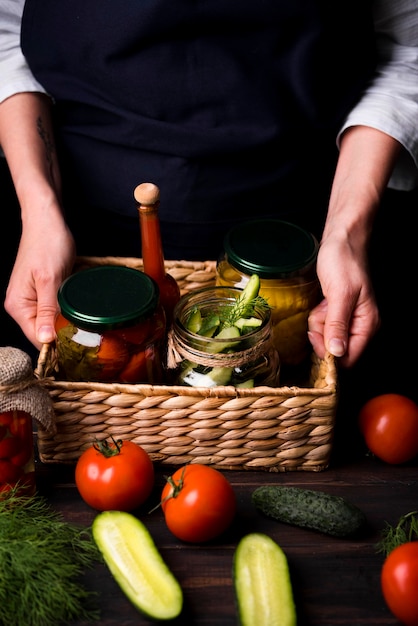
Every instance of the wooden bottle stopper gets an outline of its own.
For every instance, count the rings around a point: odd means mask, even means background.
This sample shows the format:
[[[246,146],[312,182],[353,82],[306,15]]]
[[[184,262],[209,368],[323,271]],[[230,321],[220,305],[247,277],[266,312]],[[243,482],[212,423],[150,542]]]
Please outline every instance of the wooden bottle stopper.
[[[134,191],[134,197],[138,204],[146,207],[155,205],[159,203],[160,197],[160,193],[159,189],[155,184],[151,183],[142,183],[137,186]]]

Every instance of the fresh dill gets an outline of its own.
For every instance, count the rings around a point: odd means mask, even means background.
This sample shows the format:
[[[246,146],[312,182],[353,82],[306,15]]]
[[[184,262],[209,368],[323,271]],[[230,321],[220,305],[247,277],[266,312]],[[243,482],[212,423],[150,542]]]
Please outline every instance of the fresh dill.
[[[377,553],[383,553],[385,557],[395,548],[405,543],[418,539],[418,511],[412,511],[400,517],[396,525],[390,525],[387,521],[381,534],[381,538],[376,547]]]
[[[45,499],[38,495],[30,496],[19,496],[14,490],[0,500],[0,624],[11,626],[53,626],[75,620],[97,621],[100,616],[95,592],[87,590],[80,581],[86,569],[92,568],[94,563],[102,560],[89,528],[78,527],[65,521],[62,516],[51,508]]]
[[[268,303],[263,297],[258,295],[250,300],[248,302],[241,294],[232,306],[226,306],[219,313],[221,320],[221,327],[226,327],[235,325],[238,320],[242,318],[250,318],[257,311],[264,312],[271,308]]]

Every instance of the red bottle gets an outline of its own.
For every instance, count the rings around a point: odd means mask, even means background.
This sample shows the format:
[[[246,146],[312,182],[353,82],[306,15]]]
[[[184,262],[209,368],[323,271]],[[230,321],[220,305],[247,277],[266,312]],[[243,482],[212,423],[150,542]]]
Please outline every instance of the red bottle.
[[[180,298],[180,290],[175,278],[166,272],[165,268],[158,213],[158,209],[160,197],[159,188],[155,185],[151,183],[142,183],[135,188],[134,197],[138,204],[138,208],[140,220],[143,265],[145,274],[154,279],[158,286],[160,291],[160,300],[166,314],[168,329],[171,325],[174,307]]]

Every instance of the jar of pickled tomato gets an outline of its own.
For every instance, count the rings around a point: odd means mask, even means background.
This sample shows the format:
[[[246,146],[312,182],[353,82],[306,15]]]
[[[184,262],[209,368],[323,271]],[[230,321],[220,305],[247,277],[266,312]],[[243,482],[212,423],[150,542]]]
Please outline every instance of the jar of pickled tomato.
[[[142,272],[125,266],[106,265],[79,271],[65,280],[58,291],[59,314],[56,320],[56,351],[60,379],[71,381],[86,381],[160,384],[163,380],[163,356],[166,326],[165,315],[160,303],[158,286],[153,280]]]
[[[0,413],[0,496],[14,489],[25,495],[33,495],[36,490],[33,433],[32,416],[27,412],[16,409]]]
[[[9,346],[0,347],[0,498],[7,497],[10,492],[19,495],[32,496],[36,491],[35,461],[34,446],[34,432],[35,422],[39,424],[52,435],[55,433],[54,413],[52,400],[47,390],[36,377],[33,370],[31,357],[25,352],[17,348]]]
[[[260,278],[260,295],[265,298],[272,308],[272,322],[273,342],[279,353],[281,364],[292,366],[301,364],[309,354],[309,342],[307,334],[308,317],[311,310],[319,301],[321,292],[316,273],[316,259],[319,245],[315,237],[303,228],[285,221],[273,219],[263,219],[244,222],[227,232],[224,241],[224,250],[217,263],[216,284],[243,288],[252,274],[257,273]]]
[[[220,321],[227,319],[243,289],[224,287],[205,287],[183,295],[174,310],[173,328],[170,334],[168,366],[171,371],[171,382],[178,385],[194,387],[212,387],[230,385],[239,388],[251,388],[255,386],[277,386],[279,381],[280,367],[279,356],[272,343],[271,326],[271,312],[269,308],[256,305],[250,319],[238,318],[235,325],[224,325],[218,333]]]

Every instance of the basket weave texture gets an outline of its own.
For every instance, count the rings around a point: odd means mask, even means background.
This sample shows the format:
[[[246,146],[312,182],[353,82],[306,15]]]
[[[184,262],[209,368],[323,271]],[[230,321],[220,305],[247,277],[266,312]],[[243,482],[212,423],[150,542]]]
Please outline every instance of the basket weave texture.
[[[97,439],[114,438],[132,440],[144,448],[154,462],[170,465],[181,465],[191,462],[207,464],[222,470],[262,470],[279,472],[296,470],[319,471],[328,468],[331,454],[338,396],[338,384],[335,360],[329,353],[322,361],[313,354],[309,380],[306,387],[286,386],[276,388],[262,387],[237,389],[233,387],[197,388],[164,385],[72,382],[55,380],[56,357],[54,344],[45,344],[41,350],[35,373],[48,390],[53,402],[57,430],[54,436],[39,426],[37,440],[40,459],[45,463],[75,463],[82,452]],[[178,281],[182,293],[215,284],[216,262],[166,261],[166,269]],[[112,257],[78,257],[76,270],[103,264],[117,264],[143,270],[142,259]]]

